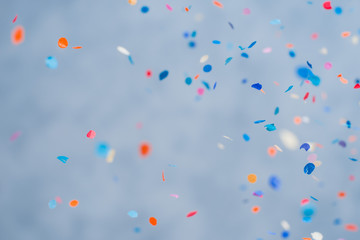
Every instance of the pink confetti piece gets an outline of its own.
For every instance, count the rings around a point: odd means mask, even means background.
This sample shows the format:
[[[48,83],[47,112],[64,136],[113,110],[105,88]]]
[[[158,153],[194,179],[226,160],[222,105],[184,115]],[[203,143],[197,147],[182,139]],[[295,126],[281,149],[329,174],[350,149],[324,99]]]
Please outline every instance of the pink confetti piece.
[[[330,70],[332,68],[332,64],[330,62],[326,62],[324,65],[325,69]]]
[[[272,52],[272,48],[268,47],[266,48],[265,48],[261,51],[264,53],[268,53]]]
[[[10,138],[10,141],[14,141],[21,135],[21,131],[18,131],[14,133],[13,134]]]
[[[311,201],[308,199],[304,199],[301,201],[301,205],[305,205],[309,203]]]
[[[252,11],[248,8],[244,8],[243,11],[244,16],[245,15],[249,15],[251,12]]]
[[[178,198],[179,196],[176,194],[170,194],[171,198],[172,197]]]
[[[197,214],[197,211],[191,211],[193,212],[189,212],[186,217],[188,217],[188,218],[193,216]]]
[[[311,36],[311,39],[316,40],[318,38],[318,34],[317,33],[313,33]]]
[[[92,130],[91,130],[87,133],[87,137],[91,139],[94,139],[96,135],[96,132]]]
[[[13,23],[15,23],[17,19],[18,15],[16,15],[12,22]]]
[[[317,160],[317,154],[313,153],[314,154],[310,154],[307,158],[308,161],[313,163],[314,162]]]
[[[60,204],[62,204],[62,200],[58,195],[56,198],[55,196],[55,201]]]
[[[204,94],[204,88],[198,88],[198,90],[197,91],[200,96]]]
[[[168,4],[166,4],[167,9],[170,11],[172,11],[173,10],[171,6]]]

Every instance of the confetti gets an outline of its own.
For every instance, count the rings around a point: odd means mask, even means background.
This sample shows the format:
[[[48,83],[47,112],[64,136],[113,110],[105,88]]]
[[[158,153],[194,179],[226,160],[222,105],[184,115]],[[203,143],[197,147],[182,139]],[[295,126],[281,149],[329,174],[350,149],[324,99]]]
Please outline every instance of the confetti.
[[[138,0],[128,0],[128,3],[131,5],[136,5],[137,1]]]
[[[212,43],[217,45],[221,44],[221,41],[217,40],[213,40]]]
[[[355,224],[345,224],[344,226],[345,230],[353,232],[357,232],[358,230],[358,226]]]
[[[110,151],[111,148],[110,147],[106,142],[100,142],[96,144],[96,146],[95,151],[97,156],[105,159],[108,155]]]
[[[171,198],[172,197],[178,198],[179,196],[176,194],[170,194]]]
[[[286,89],[285,93],[290,91],[293,87],[293,85],[289,86],[287,90]]]
[[[249,15],[251,12],[252,11],[248,8],[244,8],[243,11],[244,16],[245,15]]]
[[[56,158],[65,164],[66,162],[67,164],[67,161],[69,158],[65,156],[59,156]]]
[[[91,139],[94,139],[96,135],[96,132],[92,130],[91,130],[87,133],[87,137]]]
[[[12,30],[11,35],[11,40],[14,45],[18,45],[24,42],[25,36],[25,31],[23,27],[24,26],[17,25],[19,26],[17,26]]]
[[[257,124],[265,122],[267,120],[258,120],[253,122],[255,123],[253,124]]]
[[[138,217],[138,213],[136,211],[132,210],[128,212],[128,215],[132,218],[137,218]]]
[[[108,154],[106,158],[106,162],[108,163],[112,163],[114,159],[115,155],[115,153],[116,153],[114,149],[111,149]]]
[[[159,80],[161,81],[168,77],[169,72],[166,70],[165,70],[159,74]]]
[[[15,23],[17,19],[18,15],[16,15],[12,21],[12,23]]]
[[[342,199],[346,197],[346,192],[340,191],[341,192],[337,192],[339,193],[337,194],[340,199]]]
[[[256,41],[252,42],[248,47],[248,48],[252,48],[256,43]]]
[[[243,134],[243,138],[247,143],[250,139],[250,138],[247,134]]]
[[[277,152],[276,148],[275,148],[271,146],[271,148],[270,146],[267,150],[268,155],[271,157],[275,157],[277,153]]]
[[[300,149],[305,149],[303,150],[308,151],[310,149],[310,145],[307,143],[303,143],[300,147]]]
[[[221,8],[223,8],[223,4],[217,1],[213,1],[213,4],[218,7]]]
[[[274,115],[277,115],[279,112],[279,107],[276,107],[274,113]]]
[[[325,69],[330,70],[332,68],[332,64],[330,62],[326,62],[324,65]]]
[[[145,6],[144,5],[141,9],[141,12],[145,14],[148,13],[149,9],[149,7]]]
[[[50,200],[48,204],[48,205],[50,209],[54,209],[56,206],[56,200]]]
[[[241,56],[245,58],[249,58],[249,55],[246,53],[241,53]]]
[[[263,127],[265,127],[267,131],[275,131],[276,129],[276,125],[275,127],[274,123],[270,124],[268,124]]]
[[[270,24],[275,25],[281,24],[281,23],[280,19],[275,19],[271,21],[270,20]]]
[[[272,175],[271,177],[270,175],[268,182],[270,186],[273,190],[279,190],[281,186],[281,182],[279,178],[280,177],[275,176],[277,175]]]
[[[193,80],[189,77],[188,76],[185,80],[185,82],[187,85],[191,85],[192,81]]]
[[[58,42],[58,46],[61,48],[67,48],[68,46],[68,42],[66,38],[63,37],[59,39]]]
[[[212,66],[208,64],[209,65],[206,65],[203,67],[203,71],[207,73],[211,71],[212,70]]]
[[[151,146],[148,142],[144,142],[140,144],[139,149],[139,154],[141,158],[145,158],[149,156],[151,152]]]
[[[50,56],[46,58],[45,63],[48,68],[52,69],[56,69],[58,66],[58,62],[56,58],[51,56]]]
[[[79,203],[78,200],[72,200],[69,202],[69,206],[73,208],[77,207]]]
[[[316,201],[320,201],[312,196],[310,196],[310,198]]]
[[[10,140],[11,141],[13,142],[14,141],[21,135],[21,131],[17,131],[11,135]]]
[[[334,10],[337,15],[341,15],[342,13],[342,8],[340,7],[336,7]]]
[[[356,159],[354,158],[349,158],[350,160],[355,162],[359,160]]]
[[[256,190],[253,194],[253,196],[262,197],[263,197],[263,192],[259,190],[257,192]]]
[[[314,171],[315,167],[316,166],[312,163],[309,163],[305,165],[304,169],[304,173],[308,174],[309,175]]]
[[[208,55],[205,55],[200,58],[200,63],[203,63],[207,61],[209,57]]]
[[[322,240],[323,239],[323,235],[322,234],[318,232],[313,232],[315,233],[311,233],[312,238],[315,240]]]
[[[166,4],[166,8],[170,11],[174,10],[173,9],[169,4]]]
[[[332,8],[331,3],[330,1],[327,1],[323,3],[323,5],[324,9],[329,10],[333,9]]]
[[[307,60],[307,64],[311,69],[312,67],[312,66]]]
[[[164,170],[163,172],[162,170],[162,180],[165,182]]]
[[[122,55],[123,54],[127,56],[130,56],[130,52],[125,48],[121,46],[119,46],[117,47],[118,53],[119,51]]]
[[[256,183],[257,179],[257,176],[254,174],[249,174],[247,177],[248,181],[253,184]]]
[[[228,22],[229,26],[233,29],[234,29],[234,27],[232,23],[230,22]]]
[[[258,213],[260,211],[260,207],[258,206],[253,206],[251,210],[254,214]]]
[[[262,85],[259,83],[254,83],[256,84],[252,84],[251,87],[257,89],[257,90],[261,90],[262,89]]]
[[[191,211],[193,212],[189,212],[186,216],[188,218],[193,216],[197,214],[197,211]]]
[[[150,217],[149,219],[149,223],[154,226],[158,225],[157,224],[157,219],[153,217]]]
[[[226,59],[225,62],[225,67],[232,59],[232,57],[230,57]]]

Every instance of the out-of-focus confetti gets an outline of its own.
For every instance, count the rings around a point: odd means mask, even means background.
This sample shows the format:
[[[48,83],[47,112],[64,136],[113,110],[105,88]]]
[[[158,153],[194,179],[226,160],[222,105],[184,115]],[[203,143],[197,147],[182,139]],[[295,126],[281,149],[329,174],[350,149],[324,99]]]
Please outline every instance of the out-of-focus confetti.
[[[11,40],[14,45],[18,45],[24,42],[25,36],[25,31],[24,27],[19,25],[20,26],[17,26],[12,30],[11,35]]]

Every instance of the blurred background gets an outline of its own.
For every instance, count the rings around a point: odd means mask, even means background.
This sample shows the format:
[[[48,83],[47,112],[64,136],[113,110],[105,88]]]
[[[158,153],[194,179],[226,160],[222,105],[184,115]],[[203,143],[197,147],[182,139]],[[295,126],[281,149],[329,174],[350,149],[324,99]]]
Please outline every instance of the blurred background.
[[[331,0],[332,9],[326,10],[321,0],[242,0],[221,0],[217,7],[211,0],[177,1],[173,0],[103,1],[36,1],[15,0],[0,2],[0,153],[0,239],[88,239],[230,239],[265,240],[310,238],[314,232],[319,232],[327,239],[360,240],[360,232],[347,230],[350,224],[359,224],[360,179],[358,162],[349,159],[358,159],[360,102],[359,89],[353,89],[359,78],[358,46],[360,1],[354,0]],[[11,32],[20,24],[24,29],[24,41],[19,44],[12,43]],[[317,87],[306,77],[298,75],[298,68],[308,69],[322,81]],[[316,167],[312,175],[304,174],[304,165],[316,160]],[[144,158],[139,148],[145,141],[152,150]],[[70,46],[60,49],[57,41],[64,36]],[[256,184],[248,181],[248,174],[257,174]],[[276,131],[267,131],[264,125],[275,123]],[[298,149],[302,143],[310,143],[310,151]],[[118,45],[128,50],[131,58],[117,50]],[[167,69],[169,75],[160,81],[159,74]],[[264,93],[250,86],[260,82]],[[97,132],[94,140],[86,136],[90,130]],[[74,198],[80,203],[74,208],[68,205]],[[149,224],[149,217],[157,218],[157,226]],[[203,67],[208,64],[212,66],[211,72],[204,72]],[[69,158],[65,164],[59,160],[58,155]],[[268,183],[272,176],[276,176],[276,185]],[[199,63],[203,55],[208,55],[208,61]],[[263,197],[253,196],[255,191],[262,191]],[[132,210],[137,212],[137,218],[128,214]],[[184,80],[189,77],[193,80],[189,86]],[[197,215],[186,217],[191,211],[197,211]],[[263,123],[253,124],[256,120],[267,120]],[[253,213],[256,205],[261,210]],[[256,40],[252,49],[247,47]],[[273,114],[277,106],[280,113]],[[308,91],[309,97],[303,100]]]

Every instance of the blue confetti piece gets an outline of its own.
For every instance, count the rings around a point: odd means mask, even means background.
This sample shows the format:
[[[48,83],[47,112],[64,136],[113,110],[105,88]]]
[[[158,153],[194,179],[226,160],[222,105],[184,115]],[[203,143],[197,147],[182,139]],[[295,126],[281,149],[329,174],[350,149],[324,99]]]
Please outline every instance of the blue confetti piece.
[[[189,32],[184,32],[183,34],[184,38],[188,38],[189,36]]]
[[[309,163],[305,165],[304,169],[304,173],[308,174],[309,175],[314,171],[315,167],[316,166],[312,163]]]
[[[340,225],[341,223],[341,219],[337,218],[334,220],[334,225]]]
[[[252,42],[248,47],[249,49],[253,47],[256,43],[256,41]]]
[[[311,70],[306,67],[300,66],[302,67],[298,67],[296,71],[297,75],[301,78],[303,79],[307,79],[310,74],[312,74]]]
[[[292,50],[289,51],[289,56],[293,58],[296,56],[295,52]]]
[[[208,83],[204,81],[202,81],[202,83],[209,91],[210,89],[210,87]]]
[[[100,142],[96,144],[95,153],[96,151],[97,156],[101,157],[102,158],[106,158],[108,155],[110,151],[110,146],[105,142]]]
[[[216,45],[221,44],[221,41],[217,40],[213,40],[212,43],[214,44],[218,44]]]
[[[281,235],[282,235],[283,238],[288,238],[290,234],[289,233],[288,231],[283,231]]]
[[[191,37],[195,38],[197,33],[196,31],[193,31],[191,35]]]
[[[281,180],[276,176],[274,175],[269,177],[269,182],[268,180],[270,187],[274,190],[279,190],[281,185]]]
[[[337,143],[344,148],[346,147],[346,142],[342,140]]]
[[[141,9],[142,14],[143,13],[147,13],[149,11],[149,7],[145,6],[144,5]]]
[[[211,71],[212,70],[212,66],[208,64],[203,67],[203,71],[206,72],[206,73]]]
[[[293,88],[293,85],[289,86],[287,90],[286,89],[285,93],[289,91]]]
[[[196,45],[197,44],[193,41],[190,41],[188,44],[190,48],[194,48]]]
[[[131,56],[129,54],[128,58],[129,62],[133,65],[134,65],[134,63]]]
[[[135,233],[140,233],[141,232],[141,228],[139,227],[135,227],[134,230]]]
[[[310,196],[310,198],[316,201],[320,201],[312,196]]]
[[[58,66],[58,62],[56,58],[51,56],[50,56],[46,58],[45,62],[47,67],[51,69],[56,69]]]
[[[230,57],[226,59],[225,62],[225,67],[232,59],[232,57]]]
[[[268,234],[271,235],[276,235],[276,233],[268,231]]]
[[[279,107],[276,107],[274,113],[274,115],[277,115],[279,112]]]
[[[255,196],[259,197],[263,197],[263,192],[259,190],[257,191],[256,191],[252,194]]]
[[[165,70],[159,74],[159,80],[161,81],[166,78],[167,78],[167,77],[169,73],[167,70]]]
[[[255,123],[253,124],[257,124],[265,122],[267,120],[258,120],[253,122]]]
[[[311,222],[312,220],[312,218],[310,217],[303,217],[303,222]]]
[[[307,61],[307,65],[312,69],[312,65]]]
[[[185,82],[187,85],[191,85],[192,81],[193,80],[189,77],[188,76],[185,80]]]
[[[248,83],[247,82],[247,79],[243,79],[242,82],[244,84]]]
[[[338,139],[334,139],[332,142],[332,144],[338,143],[340,141]]]
[[[138,217],[138,213],[136,211],[132,210],[128,212],[128,215],[132,218],[137,218]]]
[[[349,158],[350,160],[355,162],[359,160],[356,159],[354,158]]]
[[[172,164],[167,165],[171,167],[176,167],[176,165]]]
[[[336,7],[334,10],[337,15],[341,15],[342,13],[342,8],[340,7]]]
[[[65,156],[59,156],[56,158],[65,164],[69,158]]]
[[[346,124],[349,129],[351,128],[351,123],[348,119],[346,123]]]
[[[270,24],[275,25],[281,24],[281,23],[280,19],[275,19],[271,21],[270,20]]]
[[[257,90],[261,90],[262,89],[262,85],[259,83],[254,83],[256,84],[252,84],[251,87],[257,89]]]
[[[234,28],[234,27],[232,23],[230,22],[228,22],[228,23],[233,30]]]
[[[304,143],[300,146],[300,150],[302,149],[306,149],[304,150],[307,151],[310,149],[310,145],[308,143]]]
[[[276,129],[275,125],[273,124],[268,124],[263,127],[265,127],[267,131],[275,131]]]
[[[241,55],[241,56],[245,58],[249,58],[248,54],[243,52]]]
[[[245,50],[245,48],[243,48],[240,46],[238,47],[242,50]]]
[[[217,83],[218,82],[215,82],[213,88],[213,90],[215,90]]]
[[[54,209],[56,206],[56,200],[50,200],[48,204],[48,205],[50,209]]]
[[[247,143],[250,139],[250,138],[247,134],[243,134],[243,138]]]

